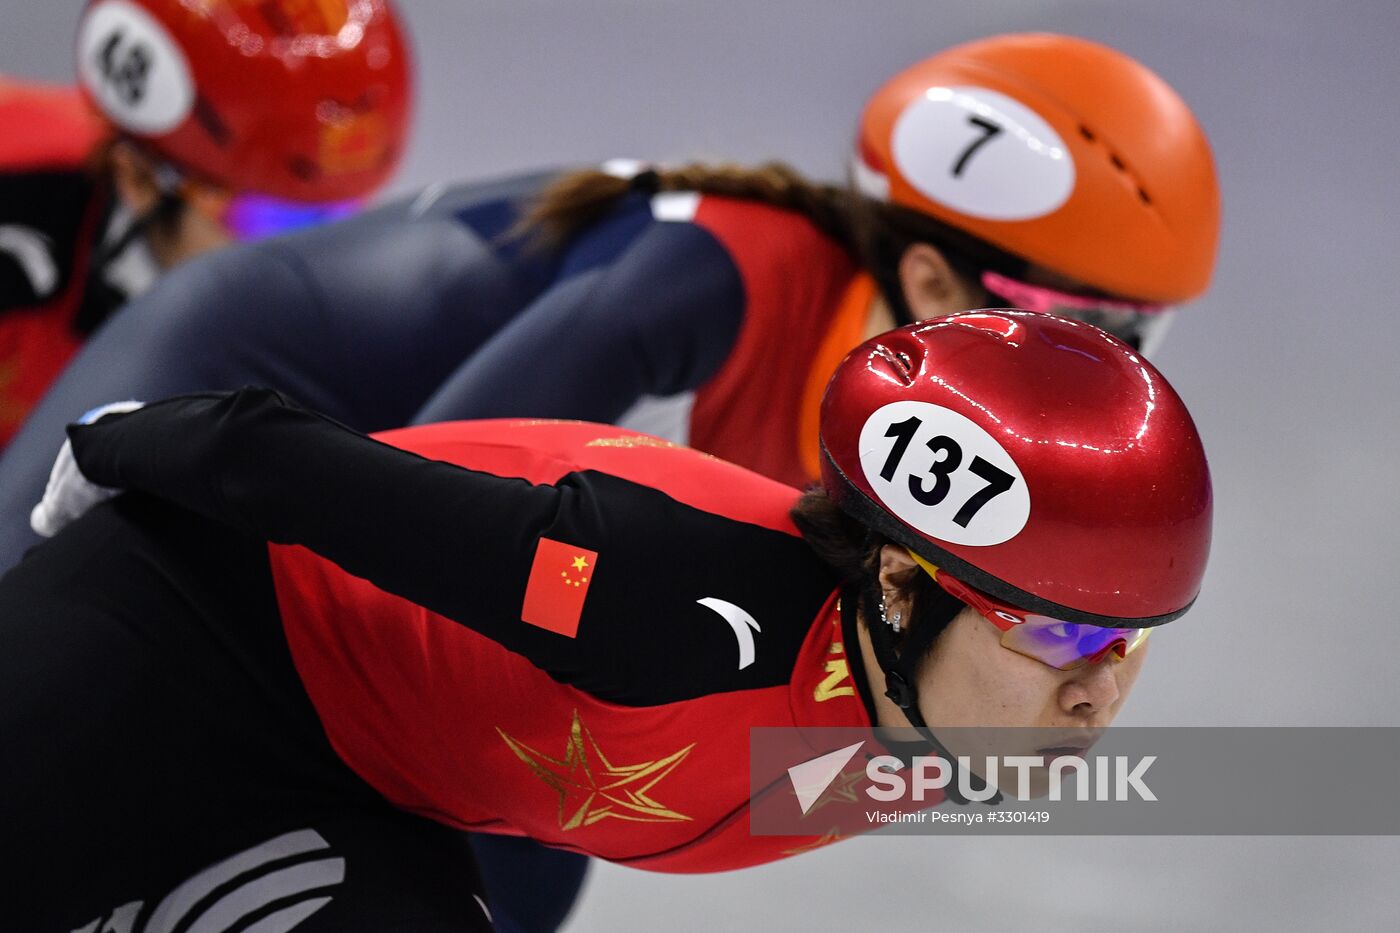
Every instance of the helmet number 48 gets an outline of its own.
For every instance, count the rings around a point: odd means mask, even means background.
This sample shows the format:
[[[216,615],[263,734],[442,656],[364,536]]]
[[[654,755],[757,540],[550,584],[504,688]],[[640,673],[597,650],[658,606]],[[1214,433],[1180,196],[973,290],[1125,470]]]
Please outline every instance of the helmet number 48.
[[[998,544],[1018,534],[1029,516],[1030,502],[1025,480],[1012,458],[986,430],[959,413],[931,403],[906,401],[887,404],[870,416],[862,430],[860,444],[862,467],[874,493],[898,518],[930,536],[956,544],[983,545]]]
[[[85,12],[79,28],[78,61],[82,81],[106,116],[124,131],[145,135],[166,134],[179,127],[192,111],[196,94],[187,59],[170,33],[150,10],[131,0],[96,0]]]
[[[104,79],[129,107],[138,105],[144,97],[152,63],[151,51],[138,40],[128,43],[125,48],[121,48],[125,32],[118,28],[101,44],[97,57],[98,68]]]

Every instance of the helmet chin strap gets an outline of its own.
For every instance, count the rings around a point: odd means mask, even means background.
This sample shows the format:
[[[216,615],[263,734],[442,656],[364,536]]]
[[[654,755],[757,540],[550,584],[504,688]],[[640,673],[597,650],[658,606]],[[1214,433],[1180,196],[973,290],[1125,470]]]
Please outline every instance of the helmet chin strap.
[[[861,589],[859,602],[877,661],[885,677],[885,695],[898,706],[909,723],[952,769],[952,777],[944,791],[946,799],[963,806],[970,801],[959,789],[959,766],[957,760],[936,737],[926,723],[918,706],[917,668],[943,627],[926,624],[912,626],[901,651],[896,649],[893,632],[885,621],[881,603],[881,589],[878,577],[874,577]],[[935,596],[940,601],[933,611],[946,613],[949,620],[961,610],[964,604],[940,589]],[[927,749],[920,743],[885,743],[901,757],[910,757]],[[966,777],[971,790],[981,795],[989,785],[974,772],[968,771]],[[1004,799],[999,790],[984,803],[998,806]]]
[[[135,215],[124,231],[113,241],[102,246],[95,254],[90,264],[92,268],[101,270],[125,252],[137,239],[145,236],[156,224],[178,216],[185,205],[180,191],[184,180],[180,170],[158,157],[151,155],[139,145],[123,137],[122,145],[131,146],[140,157],[151,161],[152,182],[156,190],[156,201],[143,213]]]
[[[133,217],[121,234],[109,241],[96,246],[88,263],[82,303],[74,318],[73,325],[75,331],[83,336],[89,334],[131,297],[108,284],[104,276],[111,265],[115,262],[139,239],[145,236],[154,225],[167,219],[178,216],[183,207],[183,202],[176,191],[161,185],[156,202],[144,213]]]
[[[121,235],[110,243],[101,247],[92,261],[93,267],[101,268],[112,262],[138,239],[146,234],[156,223],[164,218],[177,216],[183,205],[181,198],[173,192],[161,191],[155,203],[145,213],[135,216]]]

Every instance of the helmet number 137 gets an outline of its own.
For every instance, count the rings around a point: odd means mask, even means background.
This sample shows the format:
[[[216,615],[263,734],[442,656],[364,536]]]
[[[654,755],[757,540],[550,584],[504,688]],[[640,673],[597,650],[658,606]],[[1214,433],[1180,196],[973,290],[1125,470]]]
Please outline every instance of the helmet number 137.
[[[871,493],[901,521],[931,537],[949,543],[976,546],[996,545],[1018,535],[1030,514],[1030,490],[1014,459],[993,435],[961,413],[937,404],[905,399],[884,405],[870,415],[861,430],[859,444],[861,468]]]
[[[943,502],[952,487],[950,476],[961,464],[964,455],[961,445],[949,436],[940,434],[927,441],[926,445],[935,457],[927,472],[935,481],[931,490],[926,485],[926,478],[911,473],[908,478],[909,493],[918,501],[928,506],[936,506]],[[967,469],[985,481],[986,485],[965,501],[951,520],[965,529],[974,516],[992,499],[1010,489],[1017,478],[979,456],[974,456]],[[897,438],[879,474],[884,480],[891,481],[911,441],[922,425],[922,419],[912,416],[889,426],[884,436]]]

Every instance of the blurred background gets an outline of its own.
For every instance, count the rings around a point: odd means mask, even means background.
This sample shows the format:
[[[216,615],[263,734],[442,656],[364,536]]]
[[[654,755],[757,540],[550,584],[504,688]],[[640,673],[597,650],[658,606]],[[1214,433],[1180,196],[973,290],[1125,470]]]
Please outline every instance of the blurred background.
[[[893,72],[948,45],[999,32],[1049,29],[1114,45],[1160,73],[1191,105],[1214,145],[1224,199],[1224,226],[1215,284],[1208,296],[1179,314],[1157,363],[1193,409],[1211,457],[1217,498],[1214,549],[1205,588],[1192,615],[1154,639],[1150,661],[1121,725],[1400,725],[1400,345],[1394,323],[1400,298],[1400,6],[1395,0],[1238,0],[1165,4],[1151,0],[904,0],[856,3],[827,0],[473,0],[399,0],[419,54],[419,109],[411,149],[390,195],[449,179],[470,179],[624,156],[661,160],[782,158],[818,178],[842,178],[858,111],[867,95]],[[670,930],[999,929],[1400,929],[1400,838],[917,838],[869,837],[762,868],[713,876],[660,876],[596,863],[569,932]],[[0,72],[68,81],[80,0],[1,0]],[[1221,793],[1249,793],[1221,774]]]

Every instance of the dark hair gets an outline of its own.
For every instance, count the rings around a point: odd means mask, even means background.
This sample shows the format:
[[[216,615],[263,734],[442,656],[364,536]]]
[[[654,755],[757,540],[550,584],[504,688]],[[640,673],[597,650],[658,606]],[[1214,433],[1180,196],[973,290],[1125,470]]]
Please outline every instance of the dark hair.
[[[898,276],[899,261],[909,247],[916,243],[928,243],[938,248],[957,276],[979,287],[981,271],[991,270],[1014,279],[1025,278],[1029,262],[999,249],[971,235],[927,215],[903,206],[852,195],[852,219],[860,260],[875,281],[898,322],[913,321]]]
[[[813,183],[784,163],[770,162],[755,167],[721,164],[692,163],[674,168],[652,168],[630,178],[619,177],[597,169],[578,170],[561,175],[542,190],[522,220],[521,229],[551,242],[563,241],[604,216],[619,198],[631,191],[691,191],[759,202],[798,212],[855,255],[856,250],[850,213],[850,196],[842,187]]]
[[[833,502],[824,489],[818,486],[804,493],[790,511],[790,515],[804,539],[822,560],[836,570],[844,583],[863,590],[878,578],[881,547],[894,542],[857,521]],[[926,643],[931,646],[954,617],[946,611],[949,601],[943,591],[928,574],[916,567],[893,581],[910,600],[910,623],[904,634],[914,627],[933,626],[935,630]],[[866,618],[867,625],[879,624],[878,620]]]
[[[911,320],[898,279],[898,262],[907,248],[915,242],[928,242],[943,252],[956,273],[974,283],[980,270],[991,269],[1014,278],[1022,278],[1029,263],[927,215],[905,207],[869,199],[846,187],[812,182],[787,164],[772,161],[755,167],[693,163],[674,168],[651,168],[632,178],[619,177],[594,168],[565,173],[546,186],[512,232],[547,245],[562,242],[603,217],[629,191],[690,191],[755,201],[798,212],[847,250],[854,260],[870,272],[898,320]]]

